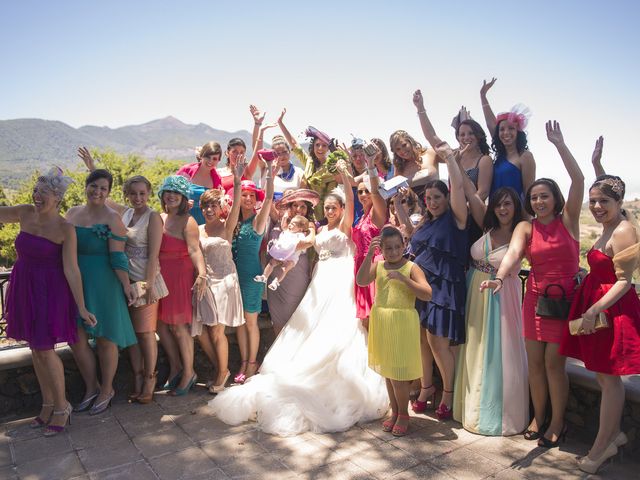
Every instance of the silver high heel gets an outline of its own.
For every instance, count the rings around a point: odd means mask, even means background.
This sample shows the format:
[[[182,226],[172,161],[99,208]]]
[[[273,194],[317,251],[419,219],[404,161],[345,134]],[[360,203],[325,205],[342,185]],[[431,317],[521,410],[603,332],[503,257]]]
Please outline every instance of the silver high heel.
[[[100,393],[100,389],[97,389],[95,392],[88,397],[75,407],[74,406],[73,411],[77,413],[84,412],[88,410],[92,407],[93,403]]]
[[[608,445],[608,446],[599,458],[595,459],[590,459],[588,455],[583,457],[578,461],[578,465],[579,469],[587,473],[595,474],[603,463],[608,459],[616,455],[618,451],[615,441]]]
[[[52,425],[50,424],[45,427],[43,434],[46,437],[51,437],[65,431],[67,424],[71,425],[71,414],[73,409],[72,404],[68,403],[64,410],[58,411],[53,411],[52,415],[66,415],[67,417],[63,425]]]
[[[115,390],[111,390],[113,391],[101,402],[94,404],[89,411],[89,415],[97,415],[107,410],[111,405],[112,400],[115,394]]]

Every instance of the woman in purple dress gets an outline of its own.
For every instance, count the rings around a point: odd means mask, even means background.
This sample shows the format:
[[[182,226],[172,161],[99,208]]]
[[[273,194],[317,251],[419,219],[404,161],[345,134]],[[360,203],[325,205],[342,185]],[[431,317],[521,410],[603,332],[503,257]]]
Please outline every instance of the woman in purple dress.
[[[54,168],[46,175],[39,177],[34,187],[32,196],[34,204],[0,207],[0,223],[20,223],[20,232],[15,241],[18,257],[12,269],[7,296],[7,335],[13,339],[27,342],[32,352],[33,365],[40,386],[43,403],[40,413],[31,423],[32,429],[45,425],[44,436],[52,436],[64,430],[71,412],[71,405],[65,397],[65,385],[63,365],[54,350],[55,344],[66,342],[70,344],[77,342],[76,318],[78,314],[88,325],[96,325],[95,317],[85,309],[81,277],[77,262],[75,229],[59,214],[58,207],[68,186],[73,181],[58,169]]]

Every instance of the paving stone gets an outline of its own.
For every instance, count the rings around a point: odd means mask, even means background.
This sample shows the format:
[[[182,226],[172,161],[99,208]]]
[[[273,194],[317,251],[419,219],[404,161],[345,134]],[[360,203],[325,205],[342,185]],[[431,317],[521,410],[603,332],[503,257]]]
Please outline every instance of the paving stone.
[[[266,454],[267,455],[250,458],[238,458],[234,463],[221,467],[225,474],[232,478],[254,478],[262,480],[268,480],[272,479],[277,480],[296,477],[297,474],[284,465],[279,459],[272,455]]]
[[[527,480],[527,478],[519,471],[514,468],[506,468],[494,476],[488,477],[489,478],[497,480]]]
[[[138,416],[130,420],[117,417],[119,422],[128,435],[132,437],[139,436],[151,433],[155,433],[173,428],[175,425],[172,416],[164,414],[161,412],[139,412]]]
[[[19,480],[18,471],[17,473],[17,468],[13,466],[7,466],[5,467],[0,467],[0,478],[4,480]]]
[[[200,443],[200,447],[205,453],[210,458],[219,466],[225,466],[234,462],[239,458],[244,458],[248,459],[268,453],[264,447],[254,440],[250,434],[244,433],[224,437],[217,440]]]
[[[398,473],[389,478],[396,480],[420,480],[424,479],[435,480],[452,480],[452,477],[432,466],[426,463],[422,463],[404,471]]]
[[[100,425],[90,425],[83,428],[78,428],[74,425],[73,429],[69,429],[69,434],[73,447],[77,449],[87,449],[104,446],[106,438],[111,443],[119,443],[129,440],[129,437],[114,417],[110,421]]]
[[[59,456],[63,454],[72,452],[73,448],[67,434],[63,433],[50,437],[44,437],[41,430],[39,437],[14,442],[13,445],[16,465],[19,465],[43,458],[55,456]]]
[[[2,442],[0,445],[0,467],[8,466],[13,464],[13,462],[11,450],[11,446],[9,442]]]
[[[297,473],[301,473],[313,469],[344,459],[348,455],[332,449],[316,439],[311,439],[304,442],[294,444],[290,448],[273,452],[286,466]]]
[[[98,472],[114,468],[141,460],[142,456],[138,450],[133,444],[129,438],[112,443],[107,438],[103,437],[102,442],[99,446],[78,450],[78,455],[86,469],[90,473]],[[108,444],[108,448],[104,447]]]
[[[430,460],[441,455],[450,453],[461,447],[446,438],[451,438],[434,431],[433,429],[424,429],[416,432],[410,432],[407,436],[401,437],[395,437],[388,443],[393,446],[402,450],[408,454],[413,456],[420,461]]]
[[[397,473],[408,469],[420,463],[417,459],[410,454],[390,444],[383,444],[350,457],[349,460],[358,466],[364,469],[375,477],[380,479],[387,478]]]
[[[306,472],[298,476],[299,479],[320,480],[369,480],[372,475],[348,460],[340,460]]]
[[[528,456],[520,461],[513,467],[528,479],[537,480],[541,478],[561,478],[564,480],[581,479],[586,477],[586,474],[580,471],[577,467],[577,463],[575,455],[559,455],[537,446]]]
[[[506,467],[512,467],[521,460],[529,455],[534,445],[517,442],[512,440],[507,437],[484,437],[477,441],[472,443],[467,446],[470,450],[492,460],[497,463]]]
[[[179,424],[180,428],[195,442],[216,440],[231,435],[248,432],[255,428],[255,424],[243,424],[236,426],[230,426],[225,424],[213,416],[202,417],[199,421],[193,421],[185,423]]]
[[[112,469],[90,474],[91,480],[119,480],[124,479],[147,480],[157,480],[158,477],[149,465],[144,460],[116,467]]]
[[[470,450],[466,447],[456,449],[452,452],[437,457],[428,462],[439,470],[456,479],[467,479],[471,480],[480,479],[496,474],[505,468],[503,466]]]
[[[55,480],[66,479],[79,476],[85,474],[85,471],[75,452],[72,452],[53,457],[41,458],[37,460],[19,465],[17,467],[19,477],[23,480]]]
[[[177,452],[193,446],[194,443],[179,427],[175,426],[172,428],[149,434],[136,437],[132,439],[135,445],[142,453],[146,458],[150,458],[172,452]]]
[[[314,438],[333,449],[345,455],[354,454],[360,451],[381,445],[384,441],[365,430],[357,427],[355,427],[345,432],[329,433],[317,434],[313,434]]]
[[[191,447],[180,451],[151,459],[150,460],[151,465],[161,480],[196,479],[204,478],[211,479],[224,479],[228,478],[224,472],[198,447]]]

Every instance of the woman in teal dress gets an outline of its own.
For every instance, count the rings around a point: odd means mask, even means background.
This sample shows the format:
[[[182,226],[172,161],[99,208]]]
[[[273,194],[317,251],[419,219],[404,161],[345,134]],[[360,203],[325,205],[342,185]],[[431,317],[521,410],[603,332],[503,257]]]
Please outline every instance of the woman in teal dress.
[[[85,396],[75,411],[90,410],[90,414],[98,414],[107,409],[114,395],[113,382],[118,362],[118,347],[124,348],[137,342],[129,315],[127,304],[133,302],[135,296],[130,286],[128,275],[128,261],[124,252],[126,229],[118,213],[104,205],[112,186],[112,176],[107,170],[97,169],[89,174],[85,181],[86,205],[70,208],[65,218],[76,227],[78,262],[82,276],[85,305],[96,317],[97,325],[90,327],[78,320],[78,342],[72,345],[72,351],[86,387]],[[101,383],[97,381],[95,357],[88,343],[89,336],[95,337],[101,372]]]
[[[241,356],[241,369],[234,378],[235,383],[242,383],[249,377],[255,374],[257,369],[257,356],[259,344],[259,331],[257,320],[261,307],[264,284],[253,280],[256,275],[263,274],[259,256],[259,249],[265,232],[274,191],[272,160],[268,160],[266,170],[267,174],[266,178],[267,184],[266,193],[256,187],[252,181],[244,179],[241,183],[241,213],[234,235],[232,246],[232,251],[238,274],[243,304],[244,316],[246,323],[237,329],[238,340]],[[256,206],[258,202],[263,202],[260,209],[256,214]]]

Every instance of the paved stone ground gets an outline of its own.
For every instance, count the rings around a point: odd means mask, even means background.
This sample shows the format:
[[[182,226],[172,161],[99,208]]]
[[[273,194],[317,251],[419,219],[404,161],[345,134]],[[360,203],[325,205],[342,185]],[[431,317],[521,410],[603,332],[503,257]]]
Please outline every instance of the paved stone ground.
[[[577,469],[576,457],[587,452],[588,444],[573,436],[558,449],[544,450],[518,436],[509,438],[478,436],[467,432],[454,422],[440,422],[430,416],[419,415],[413,418],[409,436],[398,438],[381,431],[379,421],[355,427],[346,432],[330,434],[305,434],[287,439],[261,433],[252,422],[232,428],[208,414],[205,404],[210,397],[203,388],[199,388],[186,397],[175,398],[160,394],[156,396],[156,402],[146,406],[117,401],[108,412],[96,417],[77,414],[67,432],[52,438],[44,438],[39,430],[28,429],[31,417],[4,423],[0,428],[0,479],[228,479],[388,479],[476,479],[493,478],[503,480],[554,478],[564,479],[605,478],[620,480],[640,478],[638,460],[617,458],[603,469],[601,475],[590,477]]]

